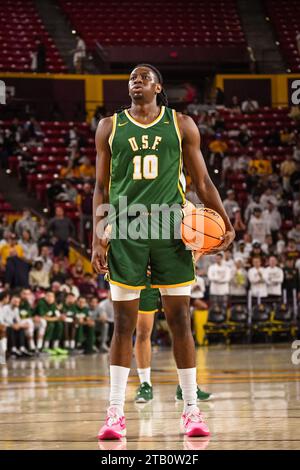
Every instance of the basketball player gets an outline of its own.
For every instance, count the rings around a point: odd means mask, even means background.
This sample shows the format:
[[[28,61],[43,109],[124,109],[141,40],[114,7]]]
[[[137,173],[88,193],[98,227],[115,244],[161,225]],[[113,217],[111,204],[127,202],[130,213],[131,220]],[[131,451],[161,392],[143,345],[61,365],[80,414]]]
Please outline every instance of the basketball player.
[[[173,349],[180,385],[182,389],[184,405],[181,423],[186,436],[205,436],[210,432],[197,406],[197,389],[194,342],[191,330],[189,310],[190,292],[195,276],[192,252],[186,249],[182,241],[175,237],[153,239],[148,233],[148,238],[123,237],[123,228],[119,217],[124,214],[119,206],[120,197],[127,197],[128,210],[132,209],[134,204],[141,203],[147,207],[143,229],[152,221],[152,204],[179,205],[185,202],[185,184],[182,170],[183,164],[191,176],[197,195],[204,205],[217,211],[225,222],[226,232],[218,251],[227,249],[234,239],[234,230],[226,213],[217,190],[209,177],[200,148],[200,138],[197,126],[191,118],[167,107],[167,101],[160,72],[151,65],[143,64],[134,68],[129,79],[129,94],[131,98],[131,106],[122,112],[101,120],[97,128],[95,141],[97,150],[96,179],[93,204],[93,244],[92,263],[96,273],[109,273],[111,293],[114,306],[115,321],[110,360],[110,402],[105,425],[99,430],[98,439],[118,439],[126,434],[124,411],[125,393],[132,357],[132,338],[137,322],[140,292],[146,285],[148,262],[151,268],[151,286],[160,289],[167,320],[172,335]],[[108,200],[117,213],[115,225],[117,236],[112,238],[108,249],[106,236],[98,237],[97,227],[104,217],[96,209]],[[181,221],[181,216],[173,212],[170,218],[174,229]],[[134,221],[134,217],[127,215],[127,220]]]
[[[148,273],[146,287],[147,288],[141,291],[136,331],[135,350],[135,355],[137,366],[137,370],[140,382],[135,399],[136,403],[144,403],[153,399],[153,389],[151,381],[151,336],[154,324],[155,314],[158,310],[159,298],[159,288],[151,288],[151,274]],[[197,386],[197,401],[206,401],[212,398],[211,394],[203,391]],[[176,390],[175,401],[182,401],[182,390],[179,384]]]

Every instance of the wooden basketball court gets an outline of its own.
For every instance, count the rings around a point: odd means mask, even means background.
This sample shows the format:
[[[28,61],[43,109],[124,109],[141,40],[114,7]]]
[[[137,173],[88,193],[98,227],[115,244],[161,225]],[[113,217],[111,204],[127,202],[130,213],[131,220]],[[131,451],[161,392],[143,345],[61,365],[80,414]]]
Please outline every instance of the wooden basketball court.
[[[134,370],[130,377],[126,403],[127,438],[119,442],[96,442],[97,431],[104,418],[109,390],[107,355],[81,356],[62,358],[8,361],[7,367],[0,366],[0,449],[87,449],[144,450],[259,449],[300,449],[300,365],[293,365],[291,359],[292,352],[291,345],[261,346],[250,347],[238,346],[218,346],[197,349],[198,381],[202,389],[214,393],[214,400],[200,404],[211,430],[210,438],[186,438],[180,434],[179,422],[182,404],[174,401],[177,378],[171,350],[154,348],[153,357],[153,370],[154,400],[144,405],[138,405],[133,402],[138,380]]]

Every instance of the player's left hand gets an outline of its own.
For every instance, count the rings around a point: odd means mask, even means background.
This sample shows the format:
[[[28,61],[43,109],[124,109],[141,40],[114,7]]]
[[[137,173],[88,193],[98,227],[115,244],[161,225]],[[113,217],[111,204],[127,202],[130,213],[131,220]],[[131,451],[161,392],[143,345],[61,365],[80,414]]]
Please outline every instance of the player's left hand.
[[[218,247],[213,249],[205,253],[210,255],[212,254],[215,254],[222,251],[226,251],[234,240],[235,238],[235,231],[233,228],[226,231],[223,237],[220,238],[222,242]]]

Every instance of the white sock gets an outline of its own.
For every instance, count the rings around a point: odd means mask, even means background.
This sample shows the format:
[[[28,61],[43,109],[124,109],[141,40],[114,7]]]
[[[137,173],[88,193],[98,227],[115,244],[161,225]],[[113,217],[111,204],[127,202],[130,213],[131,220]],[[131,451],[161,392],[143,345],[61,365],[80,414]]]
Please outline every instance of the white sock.
[[[46,340],[44,343],[44,348],[47,349],[49,348],[50,342],[51,341]]]
[[[142,369],[138,368],[137,369],[137,370],[141,385],[144,382],[149,383],[147,384],[152,385],[151,382],[151,367],[150,367]]]
[[[3,338],[1,339],[0,340],[0,350],[4,353],[6,353],[7,349],[7,338]]]
[[[70,348],[73,349],[75,348],[75,340],[70,340]]]
[[[195,408],[197,408],[197,385],[196,370],[196,366],[195,368],[177,369],[178,376],[180,385],[182,389],[183,398],[184,404],[184,413],[190,412]]]
[[[0,340],[0,364],[5,365],[6,361],[7,342],[7,338],[3,338],[1,339]]]
[[[65,348],[69,348],[70,344],[69,340],[65,340],[64,342],[64,346]]]
[[[30,350],[34,350],[35,348],[35,344],[33,339],[29,339],[28,344],[29,342],[29,348]]]
[[[54,350],[55,349],[59,347],[59,340],[55,340],[53,346]]]
[[[38,338],[37,343],[37,348],[40,349],[42,348],[43,342],[43,338]]]
[[[126,388],[128,377],[131,368],[121,367],[123,366],[110,365],[110,406],[115,406],[117,409],[119,415],[122,416],[124,415],[124,408]]]

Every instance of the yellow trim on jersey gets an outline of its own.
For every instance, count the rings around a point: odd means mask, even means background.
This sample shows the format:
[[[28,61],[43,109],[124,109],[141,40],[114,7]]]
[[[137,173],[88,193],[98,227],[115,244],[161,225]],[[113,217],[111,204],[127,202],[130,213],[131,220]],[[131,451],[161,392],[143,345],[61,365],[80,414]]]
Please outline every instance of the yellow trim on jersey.
[[[148,124],[143,124],[138,121],[130,115],[127,109],[125,109],[125,113],[128,119],[134,124],[145,129],[150,127],[158,123],[161,119],[164,114],[165,110],[165,106],[161,106],[161,110],[159,114],[155,120]]]
[[[112,130],[110,135],[108,141],[110,148],[111,152],[110,169],[109,185],[108,189],[108,193],[110,193],[111,182],[112,164],[112,145],[116,130],[117,118],[117,113],[114,113],[113,118],[112,116],[113,123]]]
[[[142,286],[132,286],[128,285],[115,281],[114,281],[110,279],[109,282],[113,284],[114,285],[115,285],[126,288],[126,289],[137,290],[142,290],[146,288],[146,285]]]
[[[111,154],[110,165],[110,170],[109,181],[108,194],[110,194],[111,181],[112,169],[112,156]]]
[[[113,139],[115,135],[116,129],[117,117],[117,113],[114,113],[113,118],[112,116],[113,124],[111,134],[110,134],[108,142],[111,150],[112,152],[112,145]]]
[[[152,285],[151,283],[151,288],[172,288],[184,286],[190,285],[194,283],[195,281],[195,277],[194,279],[183,283],[168,285]]]
[[[175,127],[179,142],[180,148],[181,154],[182,152],[182,138],[179,127],[177,118],[177,114],[175,110],[176,109],[172,109],[173,118]]]
[[[179,127],[177,118],[177,114],[175,110],[173,109],[172,108],[173,119],[175,128],[179,143],[180,149],[180,162],[179,167],[178,184],[178,188],[183,200],[182,202],[185,203],[186,201],[185,195],[183,191],[183,189],[180,182],[180,178],[182,171],[183,167],[182,150],[182,138]]]
[[[154,309],[156,310],[146,311],[138,310],[138,314],[155,314],[158,310],[159,309]]]

